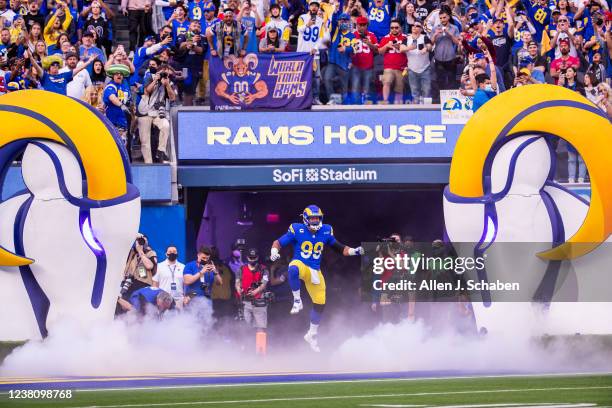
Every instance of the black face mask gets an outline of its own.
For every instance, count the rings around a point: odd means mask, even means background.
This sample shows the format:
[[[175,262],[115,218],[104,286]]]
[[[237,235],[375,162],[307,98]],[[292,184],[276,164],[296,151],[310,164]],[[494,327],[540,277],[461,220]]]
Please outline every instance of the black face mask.
[[[175,253],[169,253],[171,254],[167,254],[167,258],[168,260],[173,262],[176,261],[178,255]]]
[[[256,266],[258,262],[258,260],[248,260],[248,264],[251,266]]]

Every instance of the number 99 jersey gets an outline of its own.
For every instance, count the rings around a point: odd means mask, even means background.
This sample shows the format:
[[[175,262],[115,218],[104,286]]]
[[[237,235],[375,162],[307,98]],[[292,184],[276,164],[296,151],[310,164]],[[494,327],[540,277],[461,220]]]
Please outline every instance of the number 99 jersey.
[[[294,223],[290,225],[286,234],[279,238],[279,242],[283,247],[293,243],[294,249],[293,260],[300,260],[307,266],[316,270],[320,270],[320,264],[323,250],[325,245],[333,245],[336,241],[333,232],[333,228],[327,224],[323,224],[319,230],[313,233],[304,224],[298,223]]]

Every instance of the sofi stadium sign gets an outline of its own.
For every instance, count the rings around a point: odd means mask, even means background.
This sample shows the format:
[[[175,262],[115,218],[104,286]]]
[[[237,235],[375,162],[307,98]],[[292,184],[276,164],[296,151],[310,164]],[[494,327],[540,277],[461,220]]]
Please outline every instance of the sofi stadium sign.
[[[355,111],[238,112],[178,111],[178,151],[180,160],[269,160],[391,158],[438,158],[451,157],[458,136],[462,125],[441,125],[439,111],[391,110],[361,110]]]

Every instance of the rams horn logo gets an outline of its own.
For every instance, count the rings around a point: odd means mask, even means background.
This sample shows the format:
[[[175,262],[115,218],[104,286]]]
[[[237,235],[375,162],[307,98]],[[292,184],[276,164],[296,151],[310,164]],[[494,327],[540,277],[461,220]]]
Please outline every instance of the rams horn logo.
[[[544,259],[555,260],[573,259],[589,253],[607,239],[612,232],[612,160],[609,147],[612,143],[612,125],[605,114],[579,94],[558,86],[548,85],[531,85],[510,90],[499,95],[483,106],[466,124],[456,145],[450,171],[449,194],[467,200],[479,200],[484,203],[492,194],[487,187],[494,148],[510,138],[526,134],[552,135],[565,140],[576,148],[583,158],[588,168],[591,182],[591,197],[589,209],[583,223],[573,236],[551,249],[538,254]]]
[[[45,91],[30,90],[10,93],[0,97],[0,118],[3,128],[0,138],[0,178],[2,182],[15,157],[23,152],[22,174],[28,189],[2,202],[0,209],[3,220],[0,239],[4,247],[0,247],[0,279],[5,290],[27,295],[32,306],[28,314],[12,304],[11,325],[27,320],[32,321],[32,308],[38,329],[43,337],[47,334],[47,313],[54,308],[54,316],[63,314],[70,308],[79,309],[85,316],[87,303],[92,312],[106,314],[112,307],[113,294],[103,288],[122,278],[116,270],[123,262],[137,231],[140,207],[139,192],[132,184],[131,172],[126,152],[112,125],[93,108],[75,99]],[[32,331],[18,329],[13,333],[5,327],[0,337],[21,336]],[[82,297],[68,305],[65,298],[78,292]],[[83,280],[77,284],[64,276],[76,277]],[[15,223],[6,223],[8,214],[15,218]],[[62,258],[70,258],[69,269]],[[63,253],[54,253],[53,249],[62,248]],[[6,249],[13,244],[14,250]]]

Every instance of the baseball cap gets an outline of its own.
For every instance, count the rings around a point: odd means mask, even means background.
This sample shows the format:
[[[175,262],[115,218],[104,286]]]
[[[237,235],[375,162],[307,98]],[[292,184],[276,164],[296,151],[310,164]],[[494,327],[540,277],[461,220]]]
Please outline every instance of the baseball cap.
[[[257,249],[255,248],[250,248],[247,252],[247,259],[258,259],[259,257],[259,253]]]
[[[560,44],[564,44],[564,43],[568,45],[569,45],[569,40],[566,38],[564,38],[560,40],[559,43]]]
[[[151,35],[144,37],[144,42],[150,41],[154,41],[154,43],[156,39],[155,36]]]
[[[560,10],[555,8],[555,9],[552,10],[552,14],[554,15],[555,14],[560,14]]]
[[[529,68],[523,67],[525,68],[521,68],[518,73],[520,75],[524,75],[531,76],[531,70],[530,72]]]
[[[343,13],[338,16],[338,20],[350,20],[350,16],[346,13]]]
[[[312,0],[309,2],[309,6],[311,4],[318,4],[316,5],[320,6],[320,4],[319,0]]]
[[[356,18],[356,24],[360,24],[367,25],[369,21],[367,17],[363,16],[360,16]]]
[[[94,36],[93,32],[92,32],[88,30],[88,31],[83,32],[82,37],[94,37]]]
[[[484,59],[485,57],[484,53],[477,53],[474,55],[475,59]]]
[[[65,55],[65,59],[67,60],[68,58],[75,57],[76,57],[78,60],[79,56],[76,52],[67,52]]]
[[[204,12],[213,11],[217,10],[215,4],[211,2],[212,3],[208,3],[208,5],[204,8]]]

